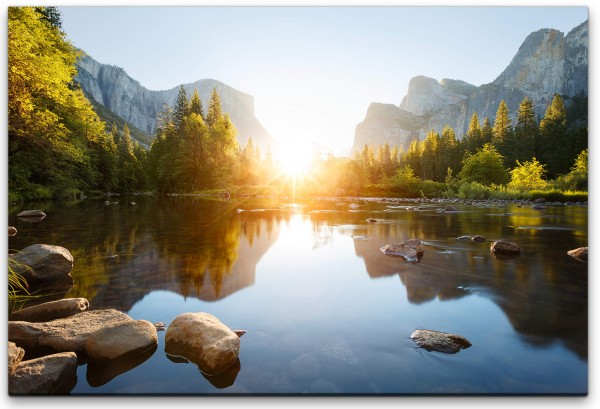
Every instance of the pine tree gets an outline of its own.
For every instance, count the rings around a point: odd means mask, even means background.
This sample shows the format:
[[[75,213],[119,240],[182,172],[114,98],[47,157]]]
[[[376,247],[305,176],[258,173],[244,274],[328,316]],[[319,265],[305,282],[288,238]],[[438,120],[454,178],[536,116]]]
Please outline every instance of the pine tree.
[[[492,143],[493,133],[491,122],[489,118],[490,117],[485,117],[481,129],[481,139],[483,144],[488,143]]]
[[[566,139],[567,135],[566,120],[566,109],[563,100],[559,95],[555,95],[544,116],[540,124],[541,158],[541,162],[546,164],[549,177],[553,178],[564,172],[568,171],[571,161],[569,158],[569,148]]]
[[[185,89],[181,84],[178,94],[173,111],[172,120],[176,130],[179,132],[181,129],[184,117],[188,115],[189,111],[189,106]]]
[[[513,147],[514,148],[512,135],[511,120],[507,106],[504,100],[502,100],[499,105],[492,130],[492,144],[504,158],[505,162],[505,166],[512,166],[514,163]]]
[[[197,90],[195,87],[194,92],[194,93],[191,99],[190,104],[190,113],[194,113],[200,115],[205,121],[205,116],[204,116],[202,103]]]
[[[535,117],[533,101],[526,96],[521,103],[517,112],[517,117],[514,130],[515,136],[515,159],[521,162],[528,160],[535,156],[536,152],[536,141],[538,138],[538,127]]]
[[[439,166],[439,142],[440,136],[432,128],[427,134],[422,146],[422,173],[423,179],[438,180]]]
[[[468,130],[463,140],[464,149],[468,151],[473,152],[483,146],[480,123],[478,117],[477,112],[474,112],[471,118]]]
[[[458,171],[460,166],[461,156],[459,150],[459,146],[454,130],[449,126],[447,125],[443,128],[439,144],[440,170],[444,179],[449,167],[454,171]]]
[[[213,127],[220,120],[223,115],[219,96],[215,88],[213,88],[211,96],[209,103],[208,111],[206,115],[206,122],[209,127]]]

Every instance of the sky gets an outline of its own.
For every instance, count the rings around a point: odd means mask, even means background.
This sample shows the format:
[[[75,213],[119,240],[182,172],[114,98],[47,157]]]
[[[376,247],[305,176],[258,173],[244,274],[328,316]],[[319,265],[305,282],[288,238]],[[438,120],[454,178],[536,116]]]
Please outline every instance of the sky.
[[[477,86],[493,81],[509,63],[528,34],[542,28],[554,28],[566,33],[589,17],[587,7],[79,7],[61,7],[64,30],[72,43],[100,62],[121,67],[132,77],[151,90],[168,89],[204,78],[216,79],[254,97],[257,118],[280,144],[292,141],[314,142],[337,153],[352,146],[356,125],[363,120],[370,103],[377,102],[399,105],[413,76],[424,75],[440,80],[444,78],[461,79]]]

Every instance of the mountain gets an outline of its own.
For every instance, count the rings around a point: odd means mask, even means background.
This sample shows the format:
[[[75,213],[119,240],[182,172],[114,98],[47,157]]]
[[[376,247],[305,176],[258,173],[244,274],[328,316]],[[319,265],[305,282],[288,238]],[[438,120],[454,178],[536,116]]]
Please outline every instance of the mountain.
[[[151,135],[156,131],[156,118],[166,104],[173,107],[179,90],[179,85],[169,90],[157,91],[148,90],[137,81],[129,76],[122,68],[97,62],[87,54],[77,61],[78,74],[75,78],[90,99],[145,133]],[[220,98],[223,111],[229,114],[232,122],[238,130],[238,142],[243,146],[251,136],[255,144],[265,149],[269,146],[274,147],[274,141],[255,116],[254,101],[253,97],[216,80],[208,79],[202,79],[193,83],[187,84],[182,84],[189,98],[193,95],[194,88],[197,89],[205,110],[207,109],[212,89],[215,88]]]
[[[410,80],[407,94],[398,106],[391,104],[373,103],[369,106],[364,121],[357,125],[352,152],[360,151],[365,144],[373,145],[388,144],[407,147],[414,138],[422,139],[431,128],[440,133],[445,125],[451,126],[459,138],[466,132],[472,115],[476,111],[481,121],[487,116],[493,123],[500,101],[505,100],[513,118],[522,100],[527,96],[534,102],[536,116],[542,117],[555,94],[563,95],[567,106],[588,93],[588,20],[566,34],[553,29],[542,29],[530,34],[524,41],[509,65],[493,82],[478,87],[459,80],[443,79],[439,81],[423,76],[418,76]]]

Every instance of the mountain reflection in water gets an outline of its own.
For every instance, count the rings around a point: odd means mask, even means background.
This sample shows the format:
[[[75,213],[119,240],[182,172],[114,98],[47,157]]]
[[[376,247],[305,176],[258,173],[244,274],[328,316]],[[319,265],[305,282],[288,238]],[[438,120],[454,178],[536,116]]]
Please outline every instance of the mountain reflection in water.
[[[187,300],[197,300],[215,305],[228,305],[227,309],[248,316],[266,314],[275,317],[294,311],[303,318],[290,317],[291,321],[309,320],[316,331],[322,329],[325,344],[343,345],[350,357],[352,341],[364,349],[369,337],[333,341],[326,336],[327,318],[336,314],[315,303],[351,309],[361,306],[379,315],[393,304],[378,305],[383,286],[352,285],[357,278],[336,271],[350,268],[375,282],[386,282],[387,289],[396,275],[406,292],[397,294],[417,309],[439,302],[451,306],[477,297],[497,304],[522,342],[540,349],[560,343],[586,362],[588,353],[588,266],[566,255],[567,250],[587,245],[587,207],[575,206],[548,207],[543,213],[514,205],[459,206],[459,212],[439,213],[443,205],[428,204],[417,208],[374,201],[361,202],[358,208],[349,208],[350,201],[312,200],[297,206],[285,206],[269,200],[208,201],[193,197],[136,197],[134,206],[125,198],[117,205],[104,205],[104,201],[35,204],[46,211],[47,218],[37,223],[23,223],[16,218],[19,208],[10,209],[9,224],[18,228],[18,234],[9,239],[9,248],[16,250],[37,242],[65,246],[74,256],[73,285],[65,297],[86,297],[93,309],[114,308],[127,313],[156,294],[173,293]],[[384,255],[379,247],[418,237],[425,245],[424,257],[418,263]],[[227,380],[208,379],[214,388],[226,390],[244,379],[244,371],[255,376],[245,384],[259,384],[257,364],[247,356]],[[270,339],[286,328],[286,324],[262,317],[262,330],[250,328],[241,345],[252,345],[254,335]],[[525,250],[516,258],[498,259],[489,252],[490,242],[499,239],[514,241]],[[300,275],[288,276],[258,267],[268,254],[278,268],[309,269],[313,282],[308,282]],[[293,368],[303,365],[323,366],[306,349],[320,337],[308,337],[305,344],[294,346],[294,351],[305,354],[295,358]],[[121,369],[112,372],[91,368],[89,385],[107,386],[119,379]],[[282,364],[275,361],[262,376],[266,379],[277,378]],[[257,292],[249,298],[262,304],[239,304],[241,290]],[[488,239],[482,243],[457,240],[458,236],[478,234]],[[307,248],[291,233],[307,230],[309,244]],[[281,334],[277,345],[295,335],[297,327]],[[296,392],[294,383],[286,377],[285,392]],[[373,324],[356,321],[358,331]],[[344,377],[349,375],[332,367],[323,367]],[[321,386],[330,381],[314,380]],[[160,310],[162,305],[145,307]],[[475,344],[469,354],[481,347]],[[281,359],[289,352],[280,351]]]

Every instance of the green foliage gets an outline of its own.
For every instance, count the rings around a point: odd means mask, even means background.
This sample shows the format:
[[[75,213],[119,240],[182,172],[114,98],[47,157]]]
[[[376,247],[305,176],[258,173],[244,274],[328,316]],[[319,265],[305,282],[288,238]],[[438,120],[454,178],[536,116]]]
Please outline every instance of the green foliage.
[[[535,116],[533,101],[526,96],[521,103],[517,112],[517,119],[514,130],[515,138],[514,143],[515,145],[513,151],[515,160],[523,161],[534,157],[537,150],[536,145],[538,142],[538,137],[539,131]]]
[[[584,191],[561,190],[553,189],[548,190],[535,190],[528,192],[528,198],[532,200],[539,198],[544,198],[548,201],[569,202],[584,202],[588,200],[588,193]]]
[[[392,179],[390,180],[390,184],[393,190],[403,197],[420,197],[420,185],[421,179],[416,176],[413,169],[409,165],[405,165],[404,167],[398,169]]]
[[[545,166],[537,161],[535,157],[530,161],[526,161],[521,164],[517,159],[517,167],[510,171],[511,176],[511,180],[508,186],[514,189],[521,190],[544,189],[548,187],[548,183],[544,178],[546,173]]]
[[[509,174],[503,166],[503,158],[492,145],[486,144],[474,154],[467,154],[462,163],[462,169],[459,176],[462,180],[469,182],[477,182],[488,185],[493,184],[506,184],[509,180]]]
[[[555,95],[544,116],[540,124],[540,160],[548,165],[548,173],[551,177],[555,177],[568,170],[570,163],[570,152],[564,148],[567,138],[566,109],[563,100],[559,95]]]
[[[111,139],[106,132],[106,128],[82,92],[73,81],[76,72],[75,62],[81,53],[68,42],[60,28],[60,15],[55,8],[10,7],[9,11],[8,32],[8,54],[9,62],[8,85],[8,118],[9,188],[11,192],[26,199],[69,196],[88,190],[108,190],[115,186],[113,175],[116,165],[111,158],[114,153]]]

